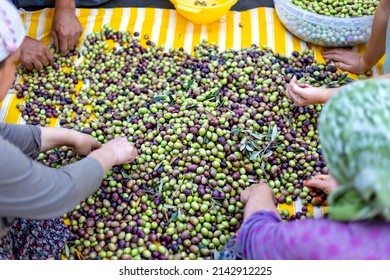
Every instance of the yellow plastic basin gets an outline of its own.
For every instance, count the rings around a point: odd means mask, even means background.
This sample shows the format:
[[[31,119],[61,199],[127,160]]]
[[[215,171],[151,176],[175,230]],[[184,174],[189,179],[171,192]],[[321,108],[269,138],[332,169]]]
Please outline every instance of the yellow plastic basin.
[[[170,0],[173,4],[178,12],[180,14],[187,19],[196,24],[205,24],[213,22],[218,20],[230,10],[230,8],[239,0],[203,0],[208,4],[205,6],[199,5],[195,5],[195,0]]]

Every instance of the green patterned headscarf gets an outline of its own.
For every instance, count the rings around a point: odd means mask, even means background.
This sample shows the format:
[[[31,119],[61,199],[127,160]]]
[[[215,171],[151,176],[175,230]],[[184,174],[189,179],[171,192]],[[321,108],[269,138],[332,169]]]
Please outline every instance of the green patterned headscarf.
[[[390,221],[390,80],[368,80],[353,83],[339,90],[324,107],[319,120],[319,129],[320,141],[326,163],[332,175],[340,185],[329,197],[329,217],[336,220],[347,221],[369,219],[378,216]]]

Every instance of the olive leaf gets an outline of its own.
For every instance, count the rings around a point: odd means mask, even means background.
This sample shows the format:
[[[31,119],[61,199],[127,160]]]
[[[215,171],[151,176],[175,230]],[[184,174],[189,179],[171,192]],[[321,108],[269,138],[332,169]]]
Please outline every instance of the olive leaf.
[[[123,172],[121,172],[121,173],[123,177],[123,178],[128,179],[132,179],[127,173]]]
[[[194,79],[191,79],[188,83],[185,89],[186,92],[188,89],[190,89],[190,88],[194,82]]]
[[[232,130],[231,129],[231,133],[235,136],[236,136],[241,133],[242,130],[240,128],[236,128]]]
[[[338,80],[338,82],[340,82],[344,80],[348,77],[348,73],[343,73]]]
[[[67,243],[65,243],[64,247],[65,251],[65,255],[68,260],[70,256],[70,251],[69,247]]]
[[[175,209],[176,207],[172,205],[166,204],[164,204],[164,207],[167,209]]]
[[[135,114],[129,117],[127,117],[127,121],[130,122],[138,117],[138,114]]]
[[[214,205],[221,206],[223,205],[218,201],[214,200],[216,199],[211,199],[211,201]]]
[[[248,146],[247,144],[244,148],[251,152],[253,152],[254,151],[250,144]]]
[[[283,178],[279,172],[278,177],[278,178],[282,185],[286,184],[285,183]]]
[[[247,131],[250,135],[259,140],[262,140],[264,137],[264,135],[256,133],[251,131]]]
[[[160,180],[158,191],[161,195],[162,192],[163,186],[163,183],[164,185],[163,180]]]
[[[177,213],[178,213],[178,219],[181,221],[183,217],[182,216],[181,210],[179,209]]]
[[[158,170],[162,163],[163,162],[161,162],[157,164],[154,170]]]
[[[273,153],[274,152],[270,151],[263,155],[264,158],[266,158],[270,157]]]
[[[256,159],[261,153],[263,151],[257,151],[251,154],[253,155],[250,156],[250,160],[252,160],[252,161]]]
[[[175,221],[178,216],[178,214],[180,211],[180,210],[176,212],[175,212],[171,215],[170,219],[172,222]]]
[[[195,104],[191,105],[191,106],[186,109],[188,110],[195,109],[199,107],[199,105],[198,104]]]
[[[165,99],[167,97],[165,96],[157,95],[153,97],[152,100],[154,103],[158,102]]]
[[[168,94],[169,102],[172,103],[173,103],[174,99],[171,93]]]
[[[272,132],[271,139],[274,140],[276,139],[278,133],[277,128],[277,127],[275,124],[272,130]]]
[[[261,163],[261,166],[260,166],[263,171],[265,170],[265,163],[263,160]]]

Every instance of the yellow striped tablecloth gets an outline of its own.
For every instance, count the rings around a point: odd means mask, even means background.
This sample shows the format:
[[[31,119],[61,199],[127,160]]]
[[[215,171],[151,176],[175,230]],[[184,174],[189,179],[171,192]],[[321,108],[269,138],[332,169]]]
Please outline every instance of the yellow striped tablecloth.
[[[294,50],[301,51],[307,48],[313,49],[317,60],[323,61],[320,53],[323,48],[308,44],[289,33],[283,26],[273,8],[258,8],[240,12],[230,11],[218,21],[207,25],[196,25],[186,20],[174,10],[147,8],[117,8],[113,9],[77,9],[77,15],[83,27],[82,42],[88,33],[100,30],[104,24],[109,24],[115,29],[141,33],[141,42],[145,47],[146,41],[142,36],[147,34],[150,40],[160,45],[164,45],[166,50],[173,47],[178,48],[182,47],[188,51],[193,53],[194,46],[204,39],[218,44],[221,51],[225,49],[248,47],[254,44],[261,46],[266,45],[270,47],[276,52],[288,55]],[[46,9],[35,12],[20,12],[29,36],[42,41],[46,44],[50,44],[51,20],[54,14],[54,9]],[[12,89],[0,105],[0,122],[23,123],[20,112],[16,109],[16,104],[21,101],[16,98]],[[290,205],[279,205],[280,210],[288,209],[291,214],[301,210],[302,204],[298,201]],[[309,206],[309,213],[317,217],[321,216],[327,209]],[[372,69],[374,77],[380,73],[383,60]],[[361,45],[355,48],[360,52],[364,52],[365,45]]]

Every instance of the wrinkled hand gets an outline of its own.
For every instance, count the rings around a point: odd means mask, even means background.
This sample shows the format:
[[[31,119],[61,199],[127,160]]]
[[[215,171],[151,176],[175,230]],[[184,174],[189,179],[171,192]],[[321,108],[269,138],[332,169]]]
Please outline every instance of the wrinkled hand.
[[[312,87],[311,85],[305,84],[297,84],[297,78],[294,76],[289,83],[286,88],[286,94],[288,98],[292,100],[295,105],[300,106],[304,106],[314,104],[323,103],[324,96],[327,89],[323,88]]]
[[[74,10],[70,9],[59,9],[55,11],[52,26],[52,34],[53,42],[57,52],[60,52],[63,56],[67,54],[68,50],[74,48],[78,45],[80,37],[82,33],[82,27],[80,23],[75,14]]]
[[[42,69],[43,67],[54,63],[54,58],[48,47],[43,43],[30,37],[26,36],[20,48],[20,61],[22,65],[26,68],[30,70],[34,69]]]
[[[259,193],[269,192],[273,194],[272,190],[271,189],[267,184],[263,183],[258,183],[260,184],[254,184],[244,190],[240,195],[240,199],[243,204],[246,204],[251,197],[255,197],[256,194]]]
[[[321,53],[325,59],[329,59],[333,61],[337,67],[338,67],[342,70],[357,74],[363,74],[369,70],[369,66],[365,63],[362,55],[352,50],[348,49],[336,48],[338,49],[330,49]]]
[[[86,156],[87,155],[92,151],[97,149],[101,147],[102,146],[100,142],[95,139],[91,136],[87,134],[75,131],[74,132],[73,139],[72,144],[73,142],[73,147],[76,151],[78,154]]]
[[[328,195],[332,192],[337,188],[337,181],[330,175],[316,175],[311,179],[303,182],[305,186],[318,189],[322,191],[326,194]]]
[[[126,138],[120,137],[118,137],[112,140],[111,140],[102,146],[101,149],[104,149],[109,151],[113,154],[114,160],[114,165],[118,165],[123,164],[130,163],[135,160],[135,159],[138,155],[137,151],[129,142]]]

